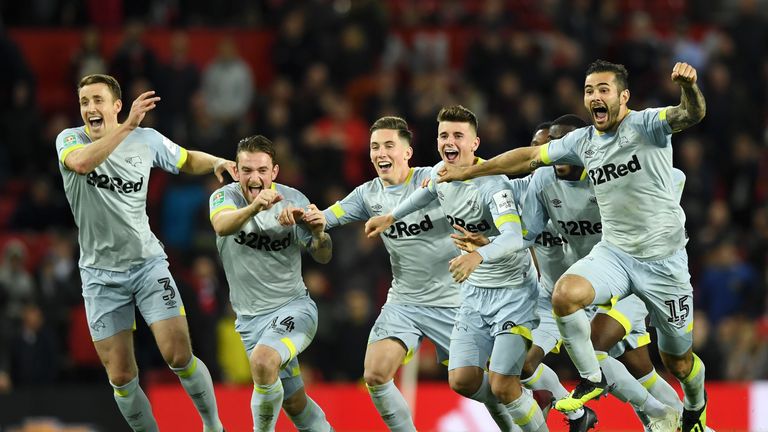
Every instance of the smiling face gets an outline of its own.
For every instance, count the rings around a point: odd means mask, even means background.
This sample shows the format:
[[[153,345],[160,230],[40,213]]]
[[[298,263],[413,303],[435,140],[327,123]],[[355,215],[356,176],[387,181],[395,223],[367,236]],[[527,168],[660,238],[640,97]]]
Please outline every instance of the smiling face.
[[[252,203],[255,198],[262,190],[271,188],[273,182],[277,175],[279,170],[279,166],[275,164],[269,154],[262,152],[241,151],[237,155],[236,176],[244,196],[249,204]]]
[[[620,90],[618,86],[613,72],[597,72],[587,75],[584,88],[584,104],[592,119],[595,127],[598,131],[604,132],[614,130],[627,113],[627,103],[629,99],[629,89]]]
[[[444,163],[460,166],[469,166],[473,164],[475,159],[475,152],[479,145],[479,137],[469,122],[442,121],[438,125],[438,136],[437,141],[438,147],[438,151]]]
[[[116,100],[113,94],[105,83],[93,83],[81,87],[78,93],[81,117],[88,129],[88,133],[92,140],[96,140],[102,137],[108,132],[117,126],[117,114],[121,111],[122,103],[120,100]]]
[[[407,177],[410,168],[408,162],[412,155],[412,147],[400,136],[398,131],[393,129],[379,129],[372,132],[370,139],[370,158],[378,175],[386,186],[393,185],[402,184]]]

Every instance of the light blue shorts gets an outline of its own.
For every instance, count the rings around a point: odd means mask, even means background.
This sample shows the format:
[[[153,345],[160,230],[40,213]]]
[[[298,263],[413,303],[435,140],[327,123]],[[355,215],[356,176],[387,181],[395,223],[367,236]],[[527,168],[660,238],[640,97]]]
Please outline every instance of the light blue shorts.
[[[437,357],[439,362],[447,365],[451,333],[459,307],[435,307],[404,304],[387,303],[383,307],[369,335],[368,344],[389,338],[397,339],[405,345],[407,352],[404,363],[409,362],[424,337],[432,341],[436,348]]]
[[[539,320],[536,310],[538,291],[538,282],[533,278],[531,283],[515,288],[484,288],[476,287],[465,282],[461,286],[463,301],[458,313],[451,337],[450,349],[449,370],[471,366],[478,367],[505,375],[516,376],[520,375],[528,347],[532,338],[532,330],[538,326]],[[505,342],[499,343],[501,338],[505,338]]]
[[[567,270],[565,274],[574,274],[586,278],[593,286],[596,294],[594,304],[609,305],[634,293],[645,305],[648,309],[652,325],[656,327],[659,340],[659,349],[667,354],[680,355],[686,352],[692,345],[693,313],[693,293],[688,270],[688,259],[685,249],[681,249],[670,256],[659,260],[641,261],[629,255],[605,241],[600,241],[588,255],[577,262]]]
[[[85,267],[80,268],[85,306],[92,341],[98,341],[112,336],[121,331],[133,328],[135,323],[135,308],[137,307],[148,325],[161,320],[185,315],[185,310],[174,280],[169,271],[167,261],[163,258],[154,258],[125,272],[121,272]]]
[[[263,345],[271,347],[279,353],[282,363],[279,377],[282,381],[284,389],[284,398],[288,398],[297,390],[303,387],[297,357],[310,343],[316,334],[318,316],[316,304],[308,295],[304,295],[291,301],[272,312],[259,315],[243,316],[238,316],[235,323],[235,329],[240,335],[249,358],[256,345]]]

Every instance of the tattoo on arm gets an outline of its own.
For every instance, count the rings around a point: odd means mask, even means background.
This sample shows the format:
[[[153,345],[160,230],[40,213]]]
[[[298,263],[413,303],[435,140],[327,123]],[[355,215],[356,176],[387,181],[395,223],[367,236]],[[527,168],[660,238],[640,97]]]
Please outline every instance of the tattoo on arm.
[[[706,110],[706,104],[703,95],[698,86],[696,84],[689,86],[681,86],[681,100],[680,104],[667,110],[667,121],[674,132],[682,131],[698,123],[704,117]]]

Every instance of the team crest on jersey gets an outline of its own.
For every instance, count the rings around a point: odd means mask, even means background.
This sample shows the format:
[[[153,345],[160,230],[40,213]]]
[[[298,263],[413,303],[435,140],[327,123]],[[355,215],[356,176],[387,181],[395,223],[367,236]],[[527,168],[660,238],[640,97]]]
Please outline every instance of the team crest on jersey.
[[[619,148],[621,148],[627,145],[629,145],[629,140],[625,136],[621,136],[619,139],[618,144],[617,144]]]
[[[217,206],[223,203],[224,201],[225,195],[223,191],[219,191],[213,196],[212,201],[212,205]]]
[[[562,204],[562,201],[557,198],[555,198],[551,200],[552,205],[556,208],[561,208]]]
[[[138,156],[132,156],[125,159],[125,161],[129,164],[135,167],[136,167],[142,163],[142,161],[140,157]]]
[[[471,209],[471,211],[475,212],[479,210],[479,206],[477,204],[475,199],[471,199],[466,202],[467,206]]]

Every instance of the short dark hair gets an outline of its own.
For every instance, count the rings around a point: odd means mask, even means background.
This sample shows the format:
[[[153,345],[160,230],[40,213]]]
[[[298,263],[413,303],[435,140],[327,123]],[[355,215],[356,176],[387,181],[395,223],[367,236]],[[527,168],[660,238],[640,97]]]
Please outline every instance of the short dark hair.
[[[236,163],[240,152],[263,152],[270,156],[274,165],[275,159],[276,154],[275,147],[272,141],[261,135],[254,135],[241,139],[238,144],[237,149]]]
[[[79,92],[85,86],[93,84],[102,83],[106,85],[112,94],[115,100],[121,100],[122,96],[121,89],[119,84],[117,80],[113,77],[109,75],[103,74],[93,74],[83,77],[79,82],[77,90]]]
[[[453,106],[443,107],[439,112],[437,116],[437,121],[440,122],[446,121],[453,122],[464,122],[468,123],[473,127],[475,132],[478,132],[478,121],[476,116],[472,111],[461,105],[455,105]]]
[[[393,130],[397,131],[400,138],[406,141],[408,145],[411,145],[413,135],[408,126],[407,122],[402,118],[394,116],[385,116],[375,121],[370,128],[370,134],[378,130]]]
[[[590,64],[587,69],[586,74],[587,76],[594,73],[606,72],[610,72],[614,73],[616,82],[620,92],[628,88],[628,78],[629,74],[624,65],[612,63],[601,59],[598,59]]]
[[[534,132],[545,129],[549,129],[553,124],[552,122],[546,121],[539,124],[535,127]]]
[[[580,128],[588,126],[589,124],[579,116],[572,114],[566,114],[556,119],[552,122],[552,126],[571,126],[575,128]]]

